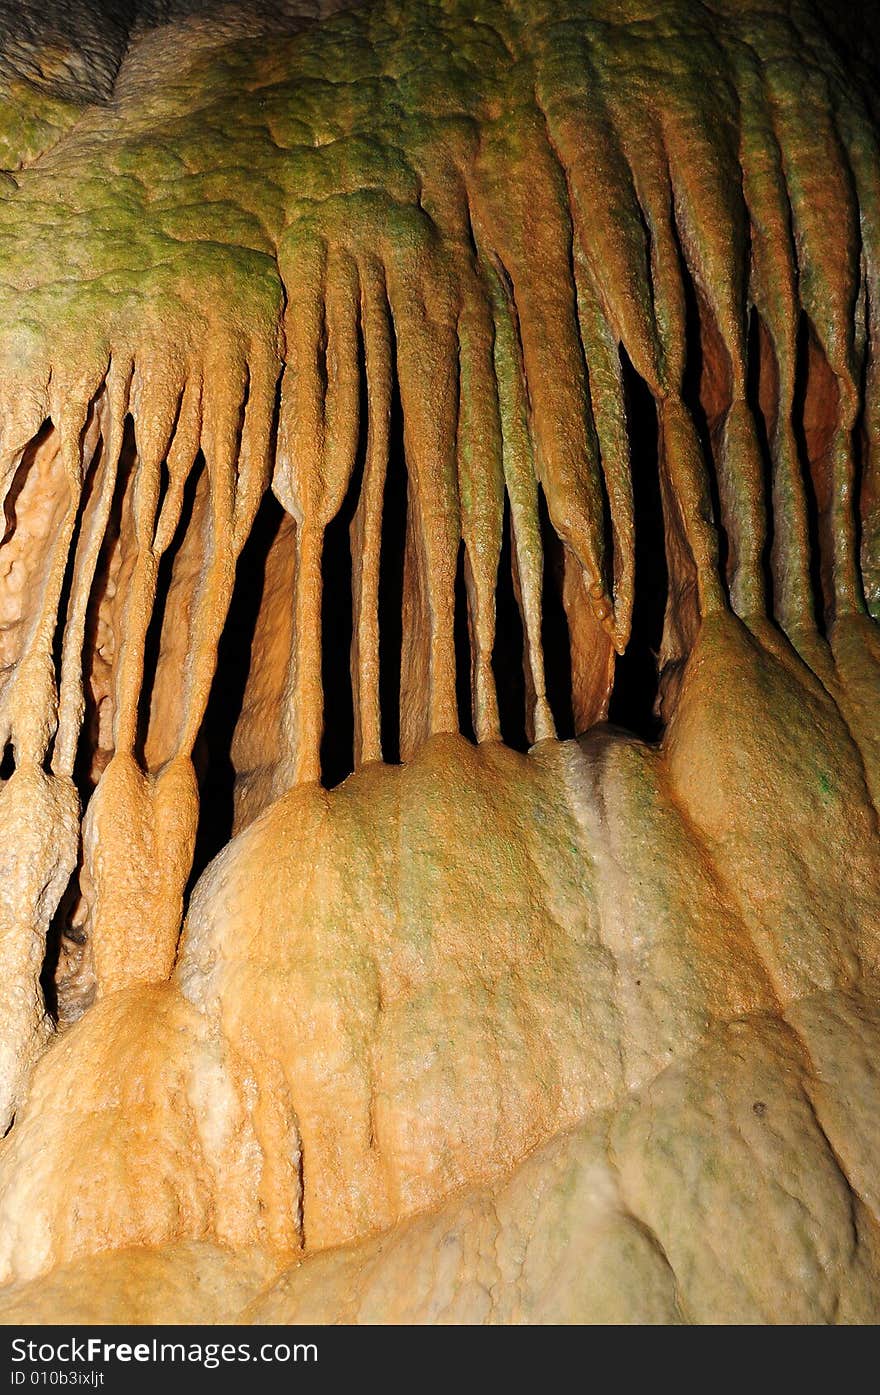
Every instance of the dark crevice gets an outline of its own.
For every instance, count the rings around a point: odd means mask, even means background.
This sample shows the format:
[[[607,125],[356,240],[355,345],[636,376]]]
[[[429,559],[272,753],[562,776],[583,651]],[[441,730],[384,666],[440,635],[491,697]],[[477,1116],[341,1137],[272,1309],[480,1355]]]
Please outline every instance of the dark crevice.
[[[202,772],[200,783],[200,815],[189,892],[208,863],[226,844],[233,834],[235,773],[231,757],[232,740],[242,709],[247,681],[251,666],[253,640],[263,595],[267,559],[284,517],[283,509],[270,492],[262,500],[250,535],[242,550],[237,567],[235,585],[227,619],[218,648],[217,667],[197,745],[196,765]]]
[[[539,517],[542,536],[544,560],[542,595],[542,644],[544,655],[546,690],[549,704],[559,738],[566,739],[575,736],[572,697],[571,651],[568,623],[563,603],[564,554],[562,542],[551,523],[543,488],[538,487]]]
[[[39,450],[51,434],[53,427],[52,420],[47,418],[37,433],[23,451],[4,502],[4,528],[0,546],[5,545],[14,534],[17,523],[17,502]]]
[[[408,487],[403,434],[403,415],[396,372],[392,377],[392,391],[390,413],[389,453],[383,498],[378,599],[379,627],[379,685],[381,716],[381,741],[384,762],[400,762],[400,713],[403,630],[404,561],[407,525]]]
[[[354,705],[351,672],[351,655],[353,628],[353,609],[351,525],[360,498],[366,442],[366,383],[362,378],[361,436],[356,463],[341,509],[325,529],[322,561],[322,676],[324,711],[324,724],[320,756],[322,782],[325,788],[334,788],[354,770]]]
[[[747,349],[747,374],[746,385],[747,403],[754,422],[762,470],[762,481],[766,526],[761,561],[765,593],[772,613],[774,593],[774,582],[771,562],[774,538],[773,485],[773,465],[768,426],[761,403],[761,385],[762,363],[765,370],[769,366],[765,355],[772,352],[771,342],[756,309],[752,307],[749,315]]]
[[[602,501],[602,536],[604,540],[603,580],[607,594],[613,596],[614,588],[615,562],[615,543],[611,505],[604,468],[600,468],[597,472]],[[597,454],[599,449],[597,444]]]
[[[359,344],[358,361],[359,378],[358,429],[355,463],[342,506],[325,531],[322,559],[322,673],[324,720],[320,756],[322,782],[325,788],[334,788],[354,770],[354,738],[355,728],[354,695],[351,665],[354,618],[351,526],[360,499],[367,448],[369,417],[368,385],[362,326],[358,325]]]
[[[608,720],[651,742],[660,738],[662,724],[657,708],[659,677],[658,665],[668,593],[668,575],[659,470],[659,439],[656,407],[652,393],[636,371],[623,348],[620,352],[629,435],[635,531],[635,582],[631,636],[624,655],[617,657]]]
[[[795,382],[792,412],[793,429],[797,446],[806,506],[810,580],[813,599],[814,617],[820,635],[825,636],[827,607],[831,597],[826,594],[823,559],[821,505],[816,491],[816,478],[811,457],[815,450],[808,438],[808,401],[811,385],[811,355],[817,352],[809,319],[803,310],[799,319],[797,339]]]
[[[471,741],[476,741],[472,709],[471,656],[471,643],[468,612],[468,602],[465,578],[465,546],[461,541],[458,552],[454,597],[454,640],[456,675],[456,692],[459,732]]]
[[[58,1022],[58,996],[57,975],[62,945],[62,938],[69,937],[69,922],[74,905],[79,896],[79,868],[82,863],[82,850],[80,841],[77,867],[61,897],[48,929],[39,981],[47,1014],[54,1023]]]
[[[462,209],[464,216],[464,227],[473,264],[475,271],[479,268],[481,260],[473,225],[472,214],[468,188],[466,181],[462,181]]]
[[[492,662],[498,700],[501,735],[505,744],[519,751],[527,751],[529,744],[526,722],[525,634],[513,580],[512,529],[509,501],[505,493],[503,531],[496,592],[496,631]]]

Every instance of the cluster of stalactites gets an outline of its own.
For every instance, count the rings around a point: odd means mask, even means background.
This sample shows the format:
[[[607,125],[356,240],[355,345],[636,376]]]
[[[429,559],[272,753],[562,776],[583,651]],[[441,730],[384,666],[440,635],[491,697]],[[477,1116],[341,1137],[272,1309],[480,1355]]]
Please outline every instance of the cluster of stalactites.
[[[48,926],[78,861],[97,985],[103,991],[134,981],[163,980],[171,971],[182,914],[183,892],[192,863],[198,812],[197,788],[191,757],[212,684],[217,649],[234,585],[236,560],[269,482],[272,417],[279,363],[274,333],[266,343],[224,355],[209,381],[203,371],[187,372],[167,356],[116,355],[78,396],[47,389],[19,402],[19,418],[50,419],[27,447],[9,451],[3,463],[3,492],[11,525],[3,549],[15,553],[3,567],[4,589],[19,596],[3,627],[8,660],[0,693],[0,738],[15,768],[0,790],[7,853],[0,921],[0,959],[10,998],[0,1034],[0,1122],[8,1122],[30,1063],[45,1036],[46,1021],[39,980]],[[185,612],[173,622],[187,631],[173,729],[163,733],[163,759],[151,769],[144,764],[139,715],[160,564],[181,523],[187,483],[198,461],[203,482],[200,560]],[[111,752],[80,826],[79,796],[74,781],[84,716],[84,665],[90,661],[87,619],[106,580],[98,569],[120,491],[125,493],[128,523],[115,616],[118,641],[110,678]],[[124,480],[119,469],[130,421],[133,427],[133,457]]]
[[[352,659],[358,761],[380,758],[377,597],[380,529],[392,388],[400,390],[411,504],[407,538],[407,635],[412,693],[401,714],[402,742],[410,750],[429,733],[457,727],[453,633],[455,562],[463,545],[472,659],[473,724],[479,740],[498,739],[499,725],[492,661],[503,520],[509,508],[533,739],[553,735],[542,657],[540,492],[571,567],[562,602],[589,655],[573,678],[576,722],[582,726],[605,715],[614,659],[628,642],[636,585],[632,434],[622,362],[627,358],[655,400],[669,589],[660,665],[686,657],[701,618],[730,605],[743,619],[772,617],[792,638],[864,610],[877,588],[880,238],[880,162],[875,131],[832,67],[803,76],[802,52],[761,65],[747,41],[730,41],[720,90],[682,81],[650,96],[594,70],[587,41],[566,51],[581,80],[572,86],[556,53],[537,51],[534,107],[509,109],[482,129],[478,150],[433,151],[423,161],[418,209],[372,191],[327,202],[292,219],[278,249],[286,296],[286,357],[274,491],[297,523],[296,624],[287,697],[286,752],[278,783],[318,777],[321,722],[320,602],[322,537],[363,464],[353,538],[355,635]]]
[[[636,584],[633,485],[622,353],[654,395],[670,591],[660,661],[685,656],[700,617],[729,604],[742,616],[771,615],[790,633],[863,607],[876,581],[878,306],[880,302],[880,163],[874,130],[829,58],[805,68],[811,37],[794,39],[791,24],[772,34],[773,61],[759,62],[746,15],[720,24],[704,57],[717,63],[718,84],[699,83],[670,40],[668,86],[639,84],[639,45],[625,31],[595,43],[588,23],[554,25],[541,13],[528,33],[530,100],[480,114],[479,143],[465,125],[414,139],[409,155],[420,185],[416,205],[375,187],[292,205],[277,247],[287,337],[273,489],[296,522],[295,621],[279,782],[318,777],[321,730],[321,560],[324,533],[359,478],[353,527],[355,764],[380,758],[378,567],[393,392],[400,391],[409,493],[402,747],[458,725],[453,633],[455,576],[463,548],[472,657],[473,727],[480,741],[500,736],[492,658],[504,515],[510,518],[515,589],[522,616],[531,738],[553,735],[542,657],[540,493],[567,557],[564,604],[582,657],[573,687],[579,726],[604,714],[615,653],[627,647]],[[128,367],[65,369],[50,401],[31,389],[28,415],[50,410],[60,432],[71,501],[44,584],[45,607],[5,698],[7,737],[41,763],[53,734],[54,694],[48,647],[81,497],[81,440],[90,400],[103,402],[102,465],[110,498],[122,413],[130,410],[138,440],[137,549],[115,709],[119,751],[129,751],[158,557],[171,536],[182,496],[181,476],[201,441],[193,405],[208,379],[231,424],[206,424],[214,531],[203,603],[216,618],[194,636],[192,691],[204,692],[235,559],[254,514],[255,491],[237,457],[242,402],[272,423],[275,367],[242,386],[242,355],[138,368],[139,326],[133,323]],[[103,526],[98,491],[80,530],[62,665],[54,770],[69,774],[76,744],[84,610]],[[833,419],[818,446],[804,426],[804,326],[813,357],[821,362]],[[715,378],[700,404],[687,386],[700,354]],[[161,469],[171,481],[156,521]],[[200,718],[195,700],[182,750]],[[809,514],[819,511],[819,559]],[[255,337],[270,340],[277,327],[261,324]],[[761,326],[749,344],[750,313]]]
[[[471,644],[474,731],[480,741],[500,737],[493,654],[504,516],[510,517],[515,593],[521,610],[531,738],[554,735],[543,662],[541,497],[567,557],[562,600],[581,655],[573,687],[578,726],[605,714],[614,656],[627,646],[636,582],[632,469],[622,353],[652,393],[656,409],[669,590],[661,661],[685,657],[700,619],[729,605],[743,618],[771,616],[793,637],[824,620],[862,611],[876,572],[880,301],[880,164],[874,131],[833,76],[781,57],[762,68],[747,42],[730,44],[723,83],[645,91],[596,69],[586,42],[567,46],[561,67],[548,40],[534,50],[534,101],[485,120],[479,143],[459,131],[429,143],[417,207],[372,188],[293,208],[276,257],[284,292],[283,353],[278,352],[281,292],[249,334],[195,333],[187,322],[159,333],[132,320],[116,344],[82,326],[83,362],[45,365],[40,381],[18,384],[7,414],[2,483],[8,494],[28,443],[51,416],[64,498],[0,699],[0,737],[14,749],[15,771],[0,795],[9,845],[30,837],[33,852],[16,860],[0,940],[28,959],[78,858],[77,798],[72,780],[82,721],[86,616],[114,494],[127,416],[133,421],[136,455],[119,647],[112,674],[112,753],[87,810],[81,838],[98,982],[107,987],[170,972],[195,835],[198,796],[190,757],[207,701],[240,553],[269,482],[296,524],[293,633],[275,789],[319,777],[322,722],[321,603],[323,535],[359,478],[352,525],[355,764],[381,759],[379,571],[393,395],[399,392],[408,483],[401,744],[405,756],[430,734],[458,729],[453,593],[462,548]],[[187,480],[201,452],[208,488],[200,567],[192,593],[176,723],[158,767],[144,770],[138,747],[138,713],[160,561],[178,530]],[[810,423],[802,380],[821,381],[827,420]],[[705,360],[702,402],[687,392],[697,344]],[[820,594],[815,592],[811,505],[819,510]],[[749,356],[759,353],[760,405]],[[702,316],[696,336],[688,303]]]

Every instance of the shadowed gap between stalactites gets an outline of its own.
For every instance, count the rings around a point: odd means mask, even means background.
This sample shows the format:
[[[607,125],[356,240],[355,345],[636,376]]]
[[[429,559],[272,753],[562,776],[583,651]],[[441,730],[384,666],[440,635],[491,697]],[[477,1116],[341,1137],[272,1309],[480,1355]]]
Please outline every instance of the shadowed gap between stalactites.
[[[624,349],[619,350],[629,437],[635,533],[635,584],[631,635],[624,654],[616,658],[613,686],[609,706],[609,721],[652,743],[660,738],[662,725],[658,707],[659,661],[668,593],[668,571],[659,468],[659,445],[656,406],[649,388],[637,374]]]

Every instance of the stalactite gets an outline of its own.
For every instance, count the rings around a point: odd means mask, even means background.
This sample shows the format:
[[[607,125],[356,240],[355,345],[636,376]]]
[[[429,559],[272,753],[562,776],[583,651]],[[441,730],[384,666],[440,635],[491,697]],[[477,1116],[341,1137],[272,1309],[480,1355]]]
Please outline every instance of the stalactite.
[[[181,517],[185,489],[200,446],[202,410],[202,381],[199,369],[191,368],[183,384],[173,438],[165,456],[168,480],[155,529],[154,547],[158,556],[163,555],[172,542]]]
[[[412,474],[407,472],[407,502],[402,579],[402,611],[400,667],[399,724],[399,754],[402,762],[409,762],[431,734],[429,700],[431,691],[432,637],[432,619],[428,604],[428,583],[425,560],[422,551]],[[450,707],[448,721],[450,731],[458,727],[458,712]],[[448,676],[455,656],[453,649],[448,657],[450,661],[445,671]]]
[[[70,602],[64,630],[59,691],[58,729],[53,752],[52,767],[56,774],[72,777],[84,711],[83,683],[84,641],[87,609],[100,551],[104,540],[117,481],[117,470],[122,447],[130,371],[130,365],[122,369],[112,362],[104,386],[101,420],[103,450],[100,479],[86,529],[77,547]]]
[[[630,172],[618,135],[600,92],[600,86],[585,36],[575,37],[560,53],[538,39],[536,93],[565,172],[573,234],[572,269],[576,288],[579,326],[588,372],[590,400],[598,438],[612,530],[614,626],[611,638],[618,654],[624,651],[630,635],[634,586],[634,523],[629,451],[618,350],[620,343],[629,343],[646,379],[656,382],[661,351],[651,313],[651,290],[642,220]],[[584,100],[584,83],[591,94]],[[642,361],[645,349],[650,367]]]
[[[236,468],[239,457],[240,420],[247,384],[247,367],[243,352],[235,351],[217,354],[213,363],[206,365],[202,399],[201,443],[208,483],[208,516],[203,564],[191,603],[189,643],[182,683],[181,724],[171,759],[189,760],[204,714],[215,669],[216,652],[231,598],[235,572],[234,528],[235,510]]]
[[[68,487],[61,455],[59,430],[47,421],[32,444],[22,452],[9,487],[5,509],[5,532],[2,555],[3,590],[2,613],[2,669],[0,673],[0,727],[4,747],[11,734],[12,707],[20,679],[21,660],[32,641],[42,605],[47,574],[68,507]]]
[[[717,535],[712,510],[708,471],[694,423],[683,398],[687,352],[686,309],[667,155],[653,121],[639,106],[609,92],[608,103],[632,177],[641,212],[649,232],[651,299],[654,333],[636,340],[624,339],[625,350],[646,381],[657,403],[669,590],[660,664],[688,654],[699,618],[721,611],[726,604],[719,573]],[[654,350],[654,339],[660,344],[659,357]],[[634,322],[633,331],[644,329]]]
[[[861,365],[856,361],[854,323],[859,284],[859,243],[858,218],[847,161],[828,104],[828,92],[820,75],[814,75],[806,88],[800,65],[789,61],[768,75],[768,84],[786,176],[798,259],[800,301],[838,383],[839,411],[829,454],[830,496],[827,523],[831,593],[825,600],[833,616],[863,609],[856,556],[853,436],[859,412]]]
[[[275,491],[285,508],[296,518],[295,633],[285,705],[285,756],[279,769],[279,782],[319,778],[323,704],[321,670],[321,565],[324,530],[341,506],[353,468],[358,436],[359,377],[357,341],[357,272],[352,260],[321,245],[291,250],[295,271],[291,273],[285,322],[290,359],[283,379]]]
[[[414,653],[401,678],[401,754],[413,749],[432,733],[458,730],[455,678],[454,623],[454,589],[461,526],[455,453],[455,425],[457,418],[457,312],[446,272],[431,241],[414,253],[402,247],[386,266],[386,279],[397,347],[397,369],[403,416],[404,444],[409,482],[407,563],[404,587],[424,619],[423,627],[416,623],[404,637]],[[423,677],[426,691],[419,697]]]
[[[571,270],[571,227],[562,172],[539,118],[521,118],[502,134],[494,131],[481,152],[475,201],[480,220],[491,232],[493,250],[499,255],[511,279],[517,305],[537,474],[546,494],[550,516],[557,533],[571,546],[585,573],[586,587],[600,623],[613,635],[613,601],[607,591],[602,487],[598,445],[588,397]],[[530,182],[539,179],[556,205],[558,216],[547,220],[530,197]],[[540,279],[530,273],[535,261],[543,267]]]
[[[501,429],[493,367],[493,327],[481,285],[474,284],[467,296],[458,326],[460,375],[458,433],[458,474],[462,535],[465,547],[465,574],[470,620],[472,663],[471,683],[474,729],[479,741],[500,739],[500,724],[492,661],[496,623],[496,592],[504,513],[504,486]]]
[[[353,612],[352,671],[355,723],[355,767],[382,759],[380,683],[379,591],[382,536],[382,515],[388,464],[393,363],[384,275],[376,258],[366,257],[360,260],[361,315],[367,395],[368,431],[361,494],[351,526]]]
[[[535,741],[550,739],[555,735],[555,727],[547,699],[542,640],[542,599],[543,551],[538,512],[537,482],[527,420],[527,407],[515,307],[499,272],[491,262],[486,262],[484,271],[489,280],[494,321],[494,362],[502,435],[502,455],[505,483],[510,505],[514,573],[523,620],[529,708],[526,713],[528,734]]]
[[[582,570],[577,559],[568,547],[562,547],[561,599],[567,625],[571,690],[571,706],[575,732],[580,733],[607,719],[609,704],[614,678],[614,648],[610,637],[597,621],[591,598],[586,591]]]
[[[618,343],[627,343],[636,369],[645,381],[656,385],[661,368],[663,352],[654,317],[650,267],[643,215],[637,196],[632,171],[623,150],[622,139],[603,94],[601,76],[593,60],[588,42],[583,37],[567,49],[567,61],[561,73],[552,53],[540,51],[537,58],[537,93],[553,138],[563,160],[569,187],[574,235],[609,330]]]
[[[110,992],[132,982],[160,980],[171,970],[181,906],[167,883],[167,864],[175,861],[175,827],[167,828],[163,813],[169,791],[159,788],[139,764],[141,694],[143,690],[147,636],[154,608],[160,556],[155,540],[162,493],[162,467],[171,440],[184,387],[184,365],[140,359],[134,365],[129,405],[135,425],[137,463],[132,496],[135,558],[124,601],[122,625],[123,641],[114,666],[114,752],[88,808],[84,829],[85,875],[89,913],[88,927],[99,993]],[[116,406],[114,432],[121,436],[121,400]]]
[[[275,421],[276,390],[281,364],[278,334],[269,334],[266,339],[252,338],[247,348],[247,394],[235,480],[233,516],[233,549],[236,559],[250,535],[253,524],[269,483],[272,464],[271,456]]]
[[[710,40],[702,40],[674,98],[660,108],[660,121],[668,157],[676,227],[688,271],[705,299],[723,343],[730,376],[730,399],[719,425],[715,460],[723,524],[728,538],[728,582],[733,608],[742,616],[766,614],[762,560],[766,539],[766,512],[759,445],[747,397],[747,214],[743,198],[736,136],[737,106],[728,80],[718,83],[710,98],[696,71],[697,54],[705,49],[706,61],[718,60],[717,48]]]
[[[618,653],[623,653],[630,636],[635,580],[633,495],[625,404],[618,346],[603,316],[588,269],[581,253],[577,250],[574,259],[580,331],[589,369],[589,391],[600,448],[602,469],[609,506],[613,565],[614,627],[611,639]]]
[[[796,258],[790,231],[790,209],[778,142],[752,49],[738,46],[735,52],[741,117],[741,163],[744,194],[750,217],[751,235],[750,294],[767,331],[774,358],[777,381],[773,419],[768,425],[773,468],[772,501],[774,523],[772,608],[782,627],[791,635],[814,625],[810,575],[810,551],[807,509],[793,419],[796,386],[798,321],[799,313]]]
[[[0,1126],[5,1132],[33,1062],[47,1039],[49,1026],[39,980],[49,923],[75,865],[79,841],[78,796],[69,776],[48,774],[42,767],[56,726],[57,702],[52,648],[67,559],[76,524],[83,471],[82,438],[88,406],[72,402],[56,412],[68,499],[62,522],[48,554],[46,574],[39,601],[7,699],[7,718],[16,761],[14,773],[0,789],[0,811],[5,831],[2,873],[4,892],[0,906],[0,957],[9,999],[0,1034]]]
[[[68,497],[60,525],[49,547],[45,569],[32,619],[23,643],[21,656],[11,680],[3,694],[3,720],[8,729],[17,760],[41,764],[55,729],[56,715],[56,692],[52,648],[65,572],[79,506],[83,467],[80,439],[86,421],[86,408],[71,404],[63,412],[58,426],[61,459]]]
[[[210,348],[202,365],[138,363],[131,394],[138,457],[132,501],[136,558],[124,592],[123,643],[114,666],[114,753],[88,809],[84,830],[85,864],[83,882],[90,905],[89,926],[99,990],[105,992],[132,981],[162,980],[173,963],[184,888],[191,866],[198,813],[198,797],[191,755],[210,691],[218,644],[229,606],[237,552],[249,533],[268,478],[268,456],[276,375],[272,355],[254,343],[250,368],[243,353],[228,345]],[[180,523],[186,485],[200,446],[204,448],[209,483],[210,521],[207,556],[190,606],[188,657],[181,677],[177,732],[164,743],[165,755],[157,769],[141,769],[145,649],[155,603],[159,564]],[[117,407],[115,431],[121,433],[121,411]],[[162,498],[163,465],[168,483]]]
[[[880,620],[880,143],[864,112],[857,109],[849,94],[837,105],[837,120],[854,180],[859,211],[865,300],[864,353],[865,371],[861,403],[864,414],[862,487],[860,500],[853,500],[853,509],[861,514],[862,547],[860,559],[864,598],[870,614]]]
[[[178,403],[183,390],[182,377],[169,386],[159,374],[155,364],[136,364],[132,388],[131,412],[134,423],[137,463],[132,501],[135,555],[134,567],[125,600],[122,625],[123,639],[115,671],[114,742],[117,756],[135,757],[138,739],[140,693],[143,687],[146,639],[155,601],[159,556],[155,546],[155,536],[162,491],[162,467],[173,429]]]

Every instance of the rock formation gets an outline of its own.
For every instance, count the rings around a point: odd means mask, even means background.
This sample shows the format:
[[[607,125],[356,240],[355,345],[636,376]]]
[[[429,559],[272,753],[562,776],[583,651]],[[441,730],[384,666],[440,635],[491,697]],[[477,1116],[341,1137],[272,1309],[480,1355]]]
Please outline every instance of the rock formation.
[[[880,1319],[880,726],[880,153],[872,27],[805,0],[448,0],[107,6],[75,0],[64,6],[0,5],[0,476],[6,505],[0,576],[3,867],[0,903],[0,1317],[2,1321],[873,1322]]]

